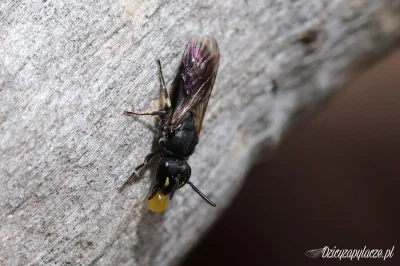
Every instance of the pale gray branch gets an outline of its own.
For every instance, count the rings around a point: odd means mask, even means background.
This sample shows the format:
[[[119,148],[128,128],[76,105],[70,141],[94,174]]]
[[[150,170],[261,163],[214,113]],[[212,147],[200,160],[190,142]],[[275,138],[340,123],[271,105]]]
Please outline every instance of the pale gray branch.
[[[173,265],[180,260],[228,204],[239,188],[245,174],[261,148],[276,146],[289,129],[309,116],[326,102],[332,94],[348,82],[352,73],[393,50],[399,42],[400,32],[399,1],[390,0],[372,1],[363,0],[187,1],[133,1],[121,0],[19,1],[7,0],[0,3],[0,219],[0,265]],[[123,110],[150,111],[158,108],[159,86],[155,59],[160,57],[167,81],[171,81],[175,75],[185,45],[194,34],[211,34],[217,39],[221,52],[220,68],[204,122],[199,144],[189,161],[192,167],[192,181],[217,203],[217,208],[211,208],[187,186],[176,193],[164,214],[149,214],[146,204],[146,197],[154,176],[154,166],[143,172],[143,177],[120,194],[118,188],[152,148],[154,119],[147,117],[135,119],[121,115]]]

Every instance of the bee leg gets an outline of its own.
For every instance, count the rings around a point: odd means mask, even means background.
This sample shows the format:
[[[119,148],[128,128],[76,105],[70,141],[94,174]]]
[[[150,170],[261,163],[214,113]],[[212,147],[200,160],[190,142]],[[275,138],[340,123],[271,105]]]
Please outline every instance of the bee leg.
[[[164,94],[165,107],[163,110],[159,110],[151,112],[135,112],[124,110],[123,114],[127,116],[145,115],[156,116],[162,116],[166,114],[167,112],[171,107],[171,102],[165,82],[163,74],[162,69],[161,63],[159,59],[157,59],[157,63],[159,68],[159,75],[160,81]],[[121,192],[127,185],[131,183],[132,180],[136,174],[136,172],[141,170],[154,156],[160,152],[160,150],[157,151],[149,154],[145,157],[145,162],[135,168],[135,172],[133,172],[120,188]],[[154,191],[155,187],[153,190]]]
[[[143,163],[135,168],[135,171],[139,171],[146,165],[150,162],[153,157],[154,159],[154,156],[160,153],[160,150],[156,150],[158,151],[148,154],[145,158],[144,163]]]
[[[157,116],[161,116],[165,114],[166,112],[166,110],[161,110],[150,112],[145,112],[141,113],[137,112],[133,112],[125,110],[124,110],[123,114],[127,116],[145,115]]]
[[[127,185],[131,183],[133,179],[136,174],[136,172],[141,170],[144,166],[148,164],[152,158],[160,152],[160,150],[157,151],[149,154],[145,157],[144,163],[143,163],[135,168],[135,171],[131,174],[120,188],[120,192],[122,192]]]
[[[160,186],[158,183],[154,185],[149,195],[148,200],[152,199],[156,194],[158,191],[162,190],[161,184]]]
[[[165,111],[169,110],[171,107],[171,102],[166,85],[163,74],[162,69],[161,63],[159,59],[156,60],[159,68],[159,76],[161,85],[164,93],[165,107]]]
[[[127,179],[119,189],[120,192],[122,192],[125,188],[127,185],[131,183],[133,179],[136,174],[136,172],[133,172]]]
[[[165,82],[163,74],[162,69],[161,63],[159,59],[157,59],[158,69],[159,67],[159,77],[161,85],[163,90],[165,105],[164,109],[151,112],[135,112],[124,110],[123,114],[127,116],[146,115],[157,116],[161,116],[166,114],[169,109],[171,109],[171,102],[167,88]]]

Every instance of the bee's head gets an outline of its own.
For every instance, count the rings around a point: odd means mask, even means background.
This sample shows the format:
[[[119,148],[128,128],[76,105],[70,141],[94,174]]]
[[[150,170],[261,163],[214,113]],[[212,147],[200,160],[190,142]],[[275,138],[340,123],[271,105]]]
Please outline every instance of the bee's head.
[[[170,195],[171,200],[176,190],[180,188],[186,184],[190,177],[191,173],[191,168],[185,160],[179,159],[165,158],[159,162],[156,179],[158,188],[166,195]]]
[[[175,192],[186,184],[189,184],[197,194],[198,194],[208,203],[215,208],[216,204],[212,201],[203,193],[195,186],[189,181],[190,176],[191,172],[191,168],[185,160],[164,158],[164,159],[160,161],[157,172],[157,182],[152,191],[150,196],[148,200],[148,206],[151,211],[156,212],[161,212],[165,210],[167,206],[168,200],[167,195],[170,195],[171,200]]]
[[[185,185],[188,181],[190,177],[191,172],[191,168],[185,160],[179,159],[165,158],[159,162],[157,171],[156,184],[152,190],[148,200],[149,209],[154,212],[161,212],[166,208],[168,200],[167,196],[168,194],[171,200],[175,192],[175,191]]]

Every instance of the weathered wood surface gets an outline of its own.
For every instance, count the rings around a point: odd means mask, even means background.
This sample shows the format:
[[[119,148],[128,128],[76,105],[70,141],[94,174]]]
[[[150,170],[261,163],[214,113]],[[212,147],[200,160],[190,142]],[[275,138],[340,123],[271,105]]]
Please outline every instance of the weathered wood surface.
[[[259,148],[275,147],[292,126],[307,117],[328,100],[332,93],[346,84],[354,71],[394,49],[398,43],[400,35],[399,1],[334,0],[228,1],[92,1],[24,1],[2,0],[0,7],[0,265],[172,265],[179,261],[227,205],[238,189],[248,168],[255,159]],[[188,187],[179,189],[165,214],[150,214],[145,203],[155,169],[144,172],[144,177],[120,194],[117,189],[151,149],[154,120],[147,118],[135,119],[121,115],[123,109],[148,110],[157,108],[159,91],[155,58],[160,58],[168,81],[174,77],[185,45],[194,34],[209,34],[215,36],[221,49],[220,69],[205,120],[199,145],[190,160],[193,182],[219,204],[216,209],[209,207]],[[298,39],[310,30],[316,33],[316,42],[307,43]],[[279,85],[275,92],[271,83],[275,78]]]

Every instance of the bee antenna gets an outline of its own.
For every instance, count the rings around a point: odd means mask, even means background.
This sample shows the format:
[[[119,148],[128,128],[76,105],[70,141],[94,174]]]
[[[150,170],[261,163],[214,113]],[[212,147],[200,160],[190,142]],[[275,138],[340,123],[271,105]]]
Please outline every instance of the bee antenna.
[[[210,205],[214,207],[216,207],[216,204],[211,200],[202,192],[191,182],[189,180],[187,183],[191,186],[193,190],[197,193]]]

